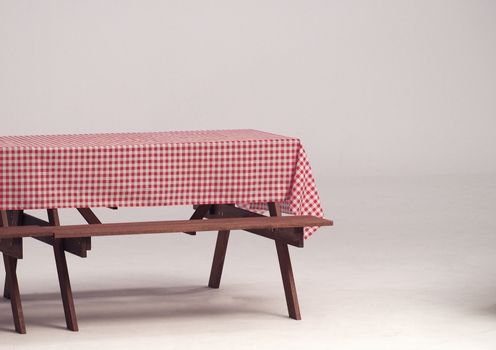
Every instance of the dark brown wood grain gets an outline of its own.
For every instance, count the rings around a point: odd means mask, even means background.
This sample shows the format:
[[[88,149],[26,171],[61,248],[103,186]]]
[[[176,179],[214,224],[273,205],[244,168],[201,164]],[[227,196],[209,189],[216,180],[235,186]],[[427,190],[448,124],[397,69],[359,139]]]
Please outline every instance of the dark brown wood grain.
[[[204,218],[205,216],[209,211],[212,206],[213,205],[207,204],[209,205],[200,205],[196,207],[194,212],[190,218],[190,220],[200,220]],[[186,234],[195,235],[196,235],[196,232],[195,231],[191,231],[189,232],[185,232]]]
[[[9,299],[10,299],[10,291],[9,278],[8,280],[7,275],[6,273],[4,287],[4,292],[3,294],[4,298]],[[17,259],[13,259],[12,264],[13,265],[12,268],[15,273],[16,273],[17,265]],[[7,266],[4,264],[5,265],[5,269],[7,270]]]
[[[100,224],[102,223],[90,208],[77,208],[78,211],[87,222],[89,224]]]
[[[23,245],[22,238],[16,238],[12,239],[7,239],[0,242],[0,250],[6,254],[15,258],[12,261],[13,266],[13,270],[16,271],[17,265],[17,259],[22,259],[23,255]],[[4,214],[1,222],[3,223],[5,219],[9,226],[14,226],[20,224],[20,213],[23,211],[15,210],[11,210],[13,211],[8,211]],[[3,296],[8,299],[10,299],[10,290],[9,281],[6,275],[5,279]]]
[[[282,213],[280,203],[274,202],[269,202],[268,205],[270,216],[282,216]]]
[[[288,245],[279,241],[275,241],[276,247],[280,268],[285,294],[288,311],[290,317],[296,320],[301,320],[301,316],[299,306],[296,289],[294,277],[288,248]]]
[[[64,240],[64,250],[67,252],[83,258],[87,257],[87,251],[91,249],[91,237],[81,237],[79,238],[69,238]],[[50,223],[46,221],[25,213],[22,216],[22,221],[23,225],[31,225],[46,226],[50,226]],[[35,239],[52,246],[54,245],[54,241],[53,234],[49,236],[37,236],[32,238],[36,238]]]
[[[211,270],[208,286],[211,288],[219,288],[226,254],[230,231],[224,230],[218,232],[218,233]]]
[[[49,236],[52,235],[56,238],[63,238],[97,236],[158,233],[168,233],[192,231],[214,231],[231,230],[264,229],[276,230],[280,228],[290,228],[312,226],[325,226],[332,225],[332,221],[311,216],[285,216],[281,217],[257,217],[235,218],[227,218],[203,220],[185,220],[163,221],[134,222],[122,223],[109,223],[97,225],[82,225],[46,226],[0,227],[0,238]]]
[[[304,246],[304,240],[303,227],[295,227],[291,228],[281,228],[266,230],[268,229],[248,229],[246,228],[243,230],[260,236],[274,240],[278,240],[290,245],[301,248]],[[206,218],[231,218],[254,217],[265,217],[265,216],[257,213],[230,205],[217,205],[217,211],[207,214]]]
[[[289,252],[288,245],[280,240],[276,240],[275,243],[278,257],[285,295],[289,316],[296,320],[301,320],[301,316],[294,278]],[[282,214],[279,203],[269,202],[268,204],[270,215],[276,217],[280,217]]]
[[[20,333],[25,332],[25,327],[16,272],[17,257],[22,258],[22,237],[33,237],[53,246],[59,282],[67,326],[69,330],[78,331],[78,326],[66,258],[65,251],[84,257],[91,246],[91,236],[105,236],[139,234],[184,232],[190,234],[206,231],[218,231],[208,286],[212,288],[219,288],[231,230],[244,230],[274,240],[279,262],[289,316],[294,319],[301,319],[295,283],[290,258],[288,245],[303,247],[304,239],[304,227],[333,225],[332,221],[312,216],[282,216],[281,204],[272,202],[267,205],[271,216],[269,217],[236,207],[232,204],[200,205],[195,206],[195,211],[189,220],[150,221],[144,222],[102,223],[90,208],[76,208],[89,225],[60,225],[57,209],[47,209],[48,222],[19,211],[0,211],[0,249],[4,254],[4,264],[6,269],[5,296],[10,297],[16,330]]]
[[[148,233],[166,233],[194,231],[244,230],[265,229],[274,232],[279,232],[286,228],[299,228],[309,226],[331,226],[333,221],[312,216],[291,216],[273,217],[255,216],[237,217],[228,217],[224,214],[222,218],[216,218],[208,220],[181,220],[114,223],[95,225],[78,225],[48,226],[28,225],[20,227],[0,227],[0,239],[20,237],[28,237],[53,236],[59,238],[82,237],[109,235],[141,234]]]
[[[97,217],[95,213],[89,208],[76,208],[86,221],[89,224],[93,225],[102,224],[101,220]],[[85,249],[86,251],[91,250],[91,237],[81,237],[81,241],[77,240],[72,243],[71,240],[67,239],[65,241],[64,247],[65,246],[69,243],[77,248],[80,245],[81,249]],[[113,209],[117,211],[117,208]]]
[[[22,238],[15,236],[9,238],[5,237],[5,238],[0,237],[0,251],[7,255],[8,255],[17,259],[23,259],[23,243]],[[19,224],[19,211],[15,211],[11,210],[7,211],[3,210],[2,209],[1,214],[0,222],[5,223],[5,225],[0,225],[0,230],[5,229],[9,229]]]
[[[73,331],[78,331],[78,326],[75,309],[72,292],[64,249],[64,239],[54,238],[53,247],[57,270],[60,288],[67,328]],[[51,225],[56,227],[60,226],[59,216],[57,209],[47,209],[50,226]]]
[[[8,255],[17,259],[22,259],[23,257],[23,242],[22,238],[3,238],[0,242],[0,251],[7,255]]]
[[[8,279],[9,293],[14,323],[16,332],[21,334],[25,334],[26,330],[23,312],[20,295],[18,282],[14,262],[16,259],[10,256],[4,254],[3,256],[6,273],[7,281]]]
[[[20,295],[18,282],[17,278],[16,269],[17,259],[3,252],[3,257],[6,274],[6,285],[9,290],[8,295],[10,299],[15,329],[19,334],[25,334],[26,330],[22,306]],[[2,210],[0,213],[0,226],[5,228],[9,226],[9,222],[7,212]]]
[[[123,235],[130,234],[159,233],[168,233],[192,231],[212,231],[254,229],[271,229],[314,226],[321,226],[330,225],[330,221],[312,216],[286,216],[284,217],[262,217],[240,218],[224,218],[204,220],[185,220],[163,221],[134,222],[130,223],[112,223],[97,225],[71,225],[51,228],[55,238],[62,238],[88,236]],[[48,232],[50,228],[43,228]]]

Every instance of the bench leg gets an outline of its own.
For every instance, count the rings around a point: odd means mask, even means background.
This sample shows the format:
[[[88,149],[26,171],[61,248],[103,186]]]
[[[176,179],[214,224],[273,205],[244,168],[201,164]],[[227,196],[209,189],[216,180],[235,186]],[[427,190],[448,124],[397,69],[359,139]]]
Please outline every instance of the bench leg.
[[[57,270],[60,288],[67,328],[73,331],[78,331],[78,326],[75,309],[72,292],[67,265],[65,253],[63,246],[63,239],[55,239],[53,246]]]
[[[26,330],[22,307],[19,290],[18,282],[16,272],[16,258],[3,254],[4,263],[6,272],[6,278],[8,289],[8,295],[10,299],[16,333],[25,334]]]
[[[19,211],[10,212],[9,214],[9,211],[2,211],[2,225],[13,225],[15,226],[19,224]],[[10,299],[10,288],[8,279],[6,274],[5,279],[4,288],[4,292],[3,295],[6,299]],[[16,270],[17,266],[17,259],[13,259],[13,267],[14,271]],[[9,216],[10,216],[10,220],[9,221]]]
[[[296,289],[289,253],[288,246],[287,244],[279,241],[275,241],[278,256],[281,273],[285,294],[288,311],[291,318],[297,320],[301,320],[301,316],[299,306]]]
[[[4,287],[4,291],[3,295],[6,299],[10,299],[10,290],[9,281],[6,273]],[[17,259],[13,259],[12,263],[13,267],[13,270],[16,271],[17,265]]]
[[[78,331],[78,326],[70,281],[64,247],[64,239],[54,239],[53,243],[53,247],[55,259],[59,282],[67,328],[73,331]],[[57,209],[48,209],[48,218],[51,225],[59,227],[60,223]]]
[[[208,286],[211,288],[219,288],[222,274],[225,257],[229,238],[230,231],[219,231],[217,238],[215,250],[212,265]]]
[[[285,242],[275,241],[284,289],[288,311],[290,318],[297,320],[301,320],[301,316],[299,306],[296,289],[289,252],[288,246]],[[281,216],[282,214],[281,208],[279,203],[269,202],[268,205],[270,216]]]
[[[11,249],[11,253],[16,256],[11,256],[4,251],[3,254],[4,265],[6,274],[4,289],[4,296],[10,299],[14,323],[16,332],[21,334],[25,334],[26,330],[20,295],[18,281],[16,271],[18,257],[22,258],[22,240],[20,245],[14,245],[15,249]],[[11,215],[9,221],[9,213],[4,210],[0,210],[0,226],[6,227],[10,224],[14,226],[18,225],[18,216],[19,212],[10,212]],[[14,243],[14,239],[12,243]],[[12,246],[8,247],[12,248]]]

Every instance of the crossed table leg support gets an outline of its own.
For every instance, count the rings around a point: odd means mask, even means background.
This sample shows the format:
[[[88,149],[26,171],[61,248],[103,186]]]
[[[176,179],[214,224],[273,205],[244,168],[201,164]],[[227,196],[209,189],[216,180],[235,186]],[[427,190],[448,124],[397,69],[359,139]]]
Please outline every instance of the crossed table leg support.
[[[276,239],[275,242],[286,299],[289,315],[292,319],[301,320],[301,316],[299,306],[289,252],[288,243]],[[211,288],[219,288],[225,258],[226,254],[230,231],[219,231],[217,238],[208,286]],[[270,202],[269,205],[270,216],[282,216],[279,203]],[[214,209],[212,217],[216,215],[223,216],[222,210]],[[252,216],[257,215],[246,212],[243,214]],[[228,208],[234,210],[234,208]]]
[[[86,251],[90,249],[90,237],[79,238],[57,239],[47,236],[40,236],[35,238],[43,242],[53,246],[54,254],[67,328],[73,331],[78,331],[78,326],[69,275],[65,253],[67,251],[81,257],[86,257]],[[17,264],[17,260],[23,258],[22,242],[22,238],[14,238],[0,240],[0,248],[3,253],[6,274],[4,290],[4,297],[11,300],[12,310],[16,333],[25,334],[26,330],[22,307],[16,270]],[[33,225],[48,226],[60,226],[59,218],[57,209],[47,209],[48,222],[24,213],[20,210],[10,211],[1,211],[2,227],[13,226]],[[99,223],[90,214],[85,210],[90,210],[85,208],[80,210],[86,220],[90,223]]]
[[[218,230],[218,234],[208,286],[212,288],[219,288],[230,232],[236,229],[244,230],[275,241],[289,315],[293,319],[300,320],[301,318],[289,253],[288,246],[304,247],[303,229],[307,226],[321,226],[332,225],[332,221],[308,216],[283,217],[278,203],[270,202],[269,205],[270,217],[265,216],[227,204],[217,205],[199,205],[189,220],[130,223],[102,224],[90,208],[77,208],[80,213],[89,225],[60,226],[59,218],[57,209],[48,209],[48,222],[27,214],[20,210],[1,211],[0,239],[0,249],[3,253],[6,272],[4,296],[10,298],[15,328],[18,333],[26,333],[16,272],[17,260],[22,258],[22,237],[33,237],[53,247],[67,328],[73,331],[78,331],[77,320],[66,260],[65,251],[81,257],[87,257],[87,251],[91,249],[91,236],[183,232],[194,236],[197,231],[207,231]]]
[[[16,271],[17,265],[17,259],[22,259],[22,238],[12,238],[10,239],[2,239],[0,242],[0,247],[3,253],[3,257],[6,275],[5,279],[4,296],[9,299],[10,299],[14,323],[16,332],[22,334],[26,333],[25,323],[20,296],[19,288]],[[10,215],[5,211],[0,212],[1,227],[15,226],[18,222],[18,215],[13,213]]]

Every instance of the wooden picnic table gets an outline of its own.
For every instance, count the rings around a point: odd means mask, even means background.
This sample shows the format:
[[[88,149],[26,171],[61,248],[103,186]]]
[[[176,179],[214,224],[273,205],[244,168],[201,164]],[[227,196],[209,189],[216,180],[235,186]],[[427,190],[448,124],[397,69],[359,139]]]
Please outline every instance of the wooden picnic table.
[[[219,288],[230,231],[243,230],[275,241],[289,314],[292,319],[301,319],[288,246],[303,247],[305,240],[320,226],[332,225],[332,221],[324,219],[320,201],[307,157],[299,139],[253,130],[213,130],[205,131],[17,136],[0,136],[0,250],[3,254],[6,273],[4,296],[10,298],[15,328],[18,333],[26,333],[16,269],[18,260],[23,258],[23,238],[32,237],[53,247],[67,327],[76,332],[78,327],[65,253],[71,253],[84,258],[91,247],[91,237],[182,232],[192,235],[205,231],[218,231],[217,239],[208,287]],[[192,205],[195,210],[189,220],[148,221],[143,222],[102,223],[90,208],[142,207]],[[76,208],[86,221],[87,225],[60,225],[59,208]],[[48,212],[48,222],[25,212],[32,209],[42,209]],[[270,216],[262,215],[267,210]]]

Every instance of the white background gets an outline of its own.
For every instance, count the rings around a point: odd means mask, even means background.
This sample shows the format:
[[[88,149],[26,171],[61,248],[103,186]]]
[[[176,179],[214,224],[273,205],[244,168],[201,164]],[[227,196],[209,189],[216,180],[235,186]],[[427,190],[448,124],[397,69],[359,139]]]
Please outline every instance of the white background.
[[[494,132],[496,125],[496,4],[492,1],[181,1],[2,1],[0,5],[0,100],[1,134],[169,130],[219,128],[254,128],[302,137],[318,174],[352,175],[476,173],[496,171],[496,152]]]
[[[127,349],[145,348],[326,349],[494,349],[496,345],[496,220],[496,1],[355,1],[126,1],[122,0],[56,1],[0,0],[0,135],[249,128],[300,137],[310,158],[326,215],[336,221],[335,227],[320,229],[301,250],[291,249],[303,318],[300,323],[286,318],[286,310],[273,242],[236,232],[231,235],[221,290],[205,289],[216,235],[156,235],[95,239],[88,259],[68,258],[81,332],[66,332],[51,249],[33,240],[25,240],[25,257],[18,265],[28,335],[14,335],[8,300],[0,301],[0,349],[42,348]],[[131,209],[96,210],[104,222],[189,217],[191,208]],[[62,224],[82,222],[74,212],[62,210]]]

